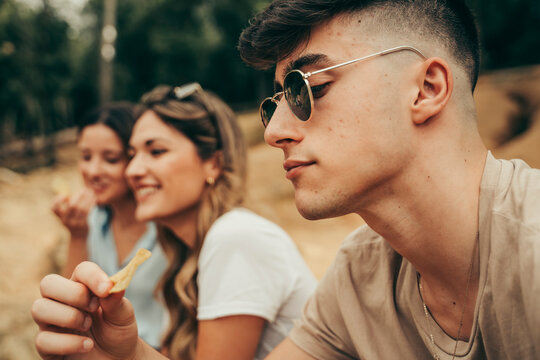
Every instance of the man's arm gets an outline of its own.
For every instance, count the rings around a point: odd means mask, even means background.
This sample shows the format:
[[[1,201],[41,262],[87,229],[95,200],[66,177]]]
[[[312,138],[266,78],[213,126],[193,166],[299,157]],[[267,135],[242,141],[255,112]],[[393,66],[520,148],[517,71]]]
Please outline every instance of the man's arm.
[[[317,359],[309,355],[300,348],[295,344],[288,338],[285,338],[264,360],[317,360]]]

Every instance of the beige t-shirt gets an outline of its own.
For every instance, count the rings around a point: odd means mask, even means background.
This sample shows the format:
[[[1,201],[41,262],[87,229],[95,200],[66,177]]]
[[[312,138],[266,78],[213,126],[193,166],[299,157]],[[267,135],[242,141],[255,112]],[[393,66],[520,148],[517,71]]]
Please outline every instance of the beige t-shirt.
[[[302,318],[295,326],[290,335],[291,340],[310,355],[320,360],[359,359],[432,359],[433,348],[427,336],[432,332],[437,348],[437,355],[442,359],[451,359],[456,341],[447,335],[432,318],[428,325],[423,309],[417,282],[417,274],[413,266],[390,247],[383,238],[365,225],[352,233],[344,242],[335,260],[305,308]],[[540,170],[530,168],[520,160],[497,160],[489,152],[483,175],[480,194],[479,244],[480,254],[480,280],[474,322],[469,342],[458,342],[456,359],[540,359]]]

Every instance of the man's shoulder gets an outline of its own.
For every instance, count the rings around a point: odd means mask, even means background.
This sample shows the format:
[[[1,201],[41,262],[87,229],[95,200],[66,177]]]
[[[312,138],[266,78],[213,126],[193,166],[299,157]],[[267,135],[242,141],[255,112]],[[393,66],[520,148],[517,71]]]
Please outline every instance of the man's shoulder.
[[[350,251],[354,252],[359,251],[375,246],[379,246],[386,243],[383,237],[370,228],[366,223],[356,229],[347,236],[342,243],[340,247],[340,252],[345,251]]]
[[[350,272],[351,268],[355,268],[352,272],[361,276],[365,268],[369,273],[375,269],[391,267],[394,259],[399,256],[390,246],[383,237],[366,225],[363,225],[355,230],[346,237],[340,247],[332,267],[333,271],[338,272],[345,271]]]
[[[511,160],[501,160],[504,166],[508,168],[512,175],[511,179],[512,179],[511,183],[513,187],[517,187],[523,189],[531,189],[536,191],[540,190],[540,169],[534,168],[530,166],[524,161],[520,159],[513,159]]]
[[[526,226],[531,226],[540,230],[540,169],[531,168],[525,161],[517,159],[511,160],[499,160],[501,163],[501,173],[498,184],[497,192],[494,199],[493,210],[494,214],[505,217],[512,222],[518,222]]]
[[[508,189],[540,189],[540,169],[532,167],[522,159],[500,159],[494,158],[490,152],[486,160],[485,174],[488,179],[484,181],[483,186],[487,186],[496,187],[499,193],[504,192]]]
[[[540,292],[540,273],[538,265],[540,258],[540,170],[531,168],[522,160],[497,160],[496,164],[500,167],[499,175],[491,181],[493,194],[486,198],[490,203],[484,225],[480,230],[481,261],[484,265],[485,286],[482,295],[481,309],[482,313],[480,322],[485,330],[483,336],[493,344],[500,340],[499,335],[508,338],[506,353],[518,354],[520,358],[527,358],[522,351],[526,352],[534,348],[527,341],[539,338],[540,312],[537,311]],[[526,332],[510,331],[516,323],[525,324]],[[497,319],[496,323],[491,320]]]
[[[495,265],[490,274],[501,272],[500,277],[515,271],[519,272],[524,270],[531,271],[535,268],[536,259],[540,258],[540,170],[531,168],[521,160],[502,160],[491,161],[491,167],[497,169],[486,183],[490,186],[483,188],[484,194],[480,204],[484,209],[481,213],[481,220],[480,237],[488,236],[489,241],[484,243],[484,248],[489,250],[489,263]]]

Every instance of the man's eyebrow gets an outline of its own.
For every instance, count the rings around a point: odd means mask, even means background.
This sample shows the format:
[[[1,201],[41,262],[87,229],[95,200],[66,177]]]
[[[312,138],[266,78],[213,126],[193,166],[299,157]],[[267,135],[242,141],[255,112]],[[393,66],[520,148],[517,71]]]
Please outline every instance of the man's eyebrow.
[[[311,54],[307,54],[302,56],[295,60],[288,63],[282,76],[284,76],[291,71],[297,69],[301,69],[306,66],[311,65],[315,65],[326,66],[330,64],[330,59],[327,55],[319,53],[315,53]],[[274,90],[277,92],[282,90],[282,85],[276,80],[274,83]]]
[[[285,74],[295,69],[301,69],[306,66],[311,65],[322,65],[320,64],[328,65],[330,61],[329,57],[327,55],[318,53],[312,54],[307,54],[293,61],[288,63],[285,70]]]

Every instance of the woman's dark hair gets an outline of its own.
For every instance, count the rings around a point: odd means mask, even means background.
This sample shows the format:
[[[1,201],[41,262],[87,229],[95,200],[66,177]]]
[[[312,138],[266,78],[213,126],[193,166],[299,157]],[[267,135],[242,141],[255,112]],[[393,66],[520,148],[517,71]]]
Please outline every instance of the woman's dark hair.
[[[127,150],[133,126],[137,115],[136,112],[136,106],[134,103],[126,102],[112,102],[96,108],[87,113],[78,123],[78,134],[80,135],[84,128],[91,125],[102,124],[108,127],[115,132],[121,141],[125,150]]]

